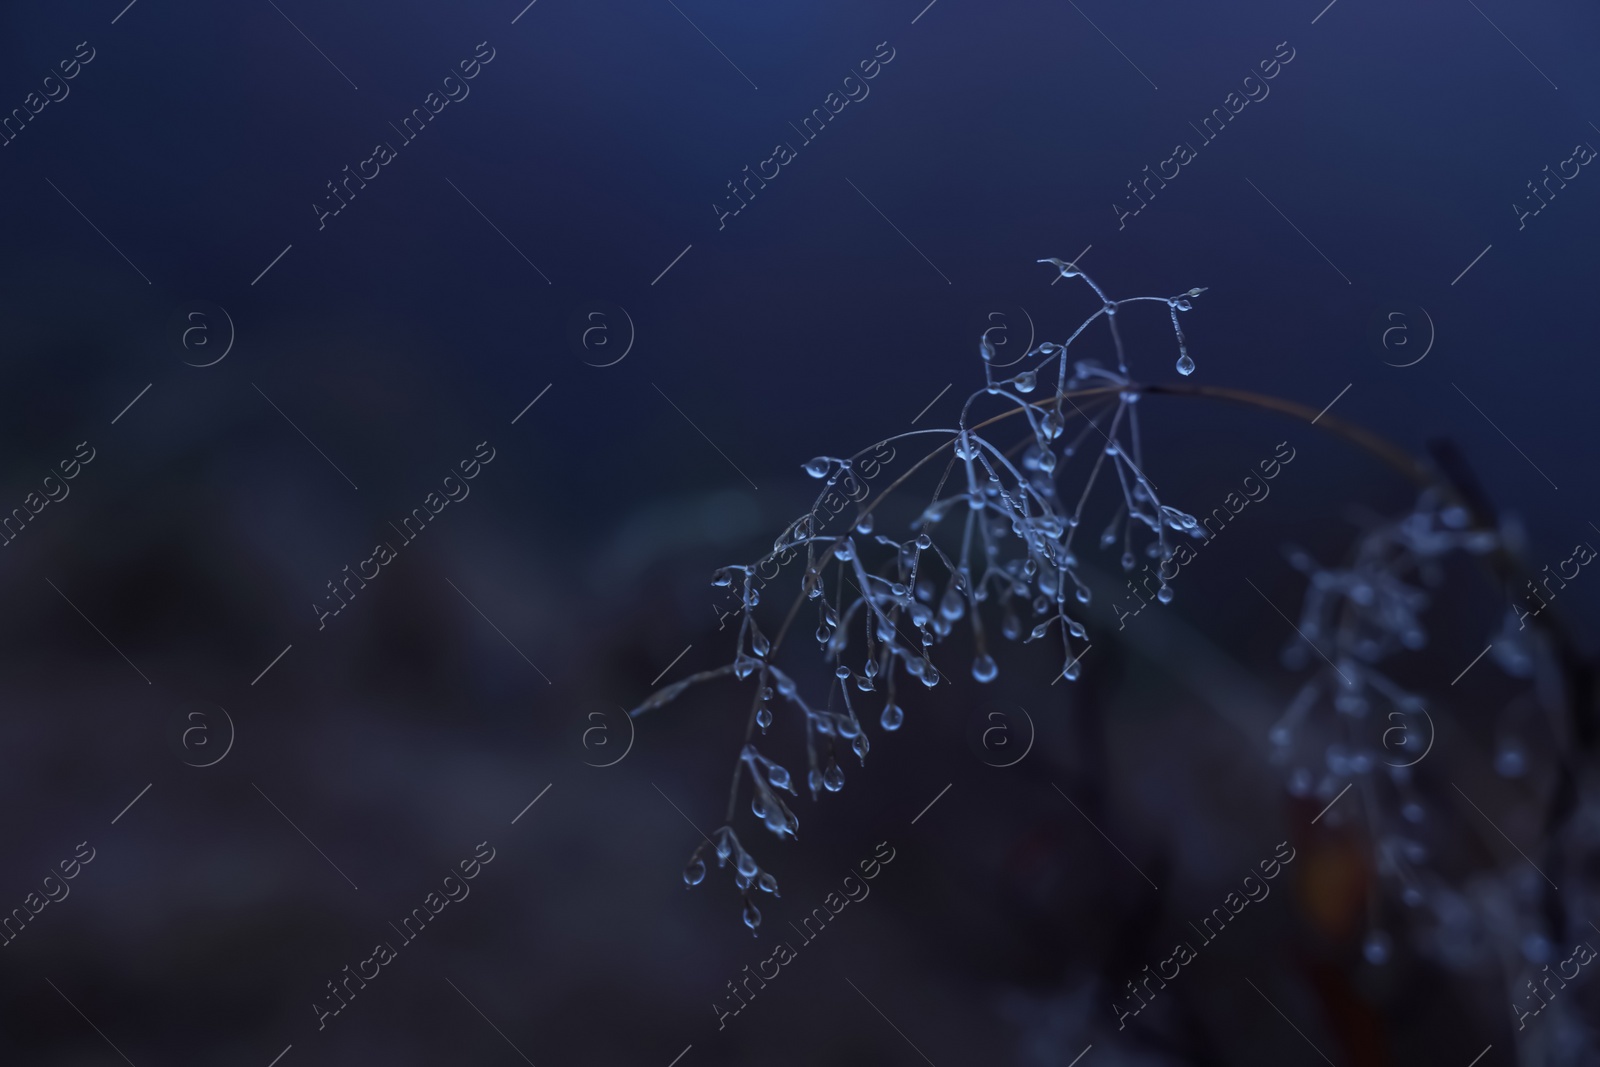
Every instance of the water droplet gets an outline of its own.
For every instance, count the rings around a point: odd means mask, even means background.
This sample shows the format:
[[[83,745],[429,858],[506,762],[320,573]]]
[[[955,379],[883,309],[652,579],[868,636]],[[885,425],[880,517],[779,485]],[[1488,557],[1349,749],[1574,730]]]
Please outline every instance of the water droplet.
[[[823,787],[823,776],[819,771],[813,769],[808,773],[807,784],[814,798],[820,792]]]
[[[758,877],[757,884],[761,890],[771,893],[776,897],[778,895],[778,883],[774,876],[767,872],[762,872]]]
[[[1158,589],[1157,597],[1160,602],[1164,604],[1170,603],[1175,595],[1172,589],[1169,585],[1163,585]]]
[[[733,672],[738,679],[746,679],[758,666],[757,660],[741,651],[736,656],[733,666]]]
[[[1494,764],[1497,773],[1504,777],[1511,778],[1519,777],[1526,771],[1526,760],[1522,749],[1517,744],[1506,744],[1501,747],[1496,754]]]
[[[1192,358],[1187,353],[1183,353],[1177,361],[1176,368],[1180,374],[1187,376],[1192,374],[1195,369],[1195,364]]]
[[[768,706],[763,704],[756,712],[756,721],[758,726],[762,729],[763,733],[770,727],[773,721],[773,714]]]
[[[870,748],[870,744],[865,734],[863,733],[857,735],[852,743],[852,749],[864,766],[864,758]]]
[[[844,538],[834,546],[834,557],[843,562],[849,562],[855,558],[855,552],[852,540],[848,538]]]
[[[783,767],[777,764],[773,764],[768,767],[768,779],[775,788],[791,789],[791,780],[789,772]]]
[[[1033,392],[1037,383],[1037,374],[1032,371],[1026,371],[1013,378],[1013,384],[1018,392],[1025,394]]]
[[[1160,509],[1161,517],[1167,522],[1168,526],[1175,529],[1192,530],[1197,527],[1197,520],[1192,516],[1178,509],[1163,505]]]
[[[1091,599],[1090,591],[1085,587],[1079,586],[1076,591],[1076,599],[1083,604],[1088,604]]]
[[[921,550],[927,550],[931,548],[932,542],[931,536],[927,533],[923,531],[916,540],[917,547]]]
[[[743,912],[743,921],[752,931],[754,937],[756,934],[756,928],[761,924],[761,914],[758,908],[746,897]]]
[[[891,703],[886,705],[880,717],[880,724],[883,729],[891,732],[899,729],[904,720],[904,712],[898,705]]]
[[[1381,930],[1374,930],[1368,934],[1363,946],[1363,954],[1367,961],[1375,966],[1381,966],[1389,961],[1392,951],[1392,941],[1388,934]]]
[[[1342,745],[1335,744],[1329,746],[1325,754],[1325,761],[1328,769],[1334,776],[1345,777],[1350,771],[1348,750]]]
[[[819,456],[810,460],[803,465],[803,469],[811,477],[819,479],[824,477],[830,469],[830,462],[828,458]]]
[[[770,648],[770,642],[768,638],[758,630],[752,633],[751,641],[752,651],[761,658],[765,658]]]
[[[872,513],[868,512],[860,517],[857,522],[855,528],[858,533],[864,536],[870,535],[874,527],[874,517]]]
[[[830,758],[828,765],[822,776],[822,783],[829,792],[837,792],[841,790],[844,784],[845,777],[843,772],[836,762]]]
[[[983,360],[987,362],[991,362],[995,359],[996,353],[994,346],[986,336],[980,336],[980,355]]]
[[[1125,551],[1121,558],[1121,565],[1125,571],[1132,571],[1136,565],[1137,561],[1135,555],[1130,551]]]
[[[713,586],[721,588],[730,586],[733,579],[732,569],[724,567],[714,572],[712,580]]]
[[[992,656],[983,652],[974,659],[972,667],[973,676],[979,683],[987,683],[992,681],[997,677],[998,667]]]
[[[702,882],[706,874],[706,866],[702,860],[696,857],[684,868],[683,879],[687,887],[691,887]]]

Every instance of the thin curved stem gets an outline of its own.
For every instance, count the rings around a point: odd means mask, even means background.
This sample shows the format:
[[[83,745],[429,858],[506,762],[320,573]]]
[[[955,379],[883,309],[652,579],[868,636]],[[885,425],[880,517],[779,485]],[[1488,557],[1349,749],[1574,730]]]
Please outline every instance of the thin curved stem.
[[[1325,430],[1343,437],[1387,463],[1408,479],[1422,487],[1438,484],[1430,469],[1403,450],[1368,430],[1335,417],[1323,415],[1300,403],[1246,390],[1216,386],[1172,384],[1137,386],[1131,387],[1146,395],[1191,395],[1225,400],[1269,410],[1303,419],[1315,425],[1325,424]]]

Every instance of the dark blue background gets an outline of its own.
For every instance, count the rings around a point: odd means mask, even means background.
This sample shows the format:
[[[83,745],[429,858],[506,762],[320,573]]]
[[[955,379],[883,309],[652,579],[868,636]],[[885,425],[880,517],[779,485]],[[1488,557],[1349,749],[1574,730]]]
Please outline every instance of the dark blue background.
[[[1184,321],[1201,384],[1238,386],[1336,412],[1417,453],[1431,437],[1454,439],[1502,508],[1521,517],[1539,562],[1563,557],[1599,516],[1588,436],[1597,372],[1592,295],[1600,194],[1587,169],[1520,233],[1510,205],[1579,142],[1600,143],[1590,4],[13,3],[0,13],[0,108],[18,105],[86,39],[97,52],[71,84],[0,155],[0,443],[4,508],[20,501],[81,439],[99,450],[71,493],[0,553],[6,894],[21,899],[35,870],[87,836],[106,856],[2,961],[8,1063],[110,1063],[104,1046],[41,980],[49,975],[135,1062],[512,1062],[509,1051],[435,976],[445,974],[474,998],[535,1062],[919,1062],[833,973],[884,992],[874,999],[939,1064],[1068,1062],[1091,1039],[1074,971],[1137,882],[1070,811],[1027,828],[1050,777],[996,787],[961,747],[971,696],[948,696],[942,723],[876,748],[803,838],[810,862],[784,866],[785,901],[812,902],[887,836],[907,858],[768,1017],[716,1038],[703,1003],[764,953],[739,925],[724,873],[685,898],[676,875],[697,839],[661,793],[708,831],[737,748],[740,698],[641,721],[639,750],[609,778],[586,770],[576,740],[590,709],[633,705],[688,643],[678,674],[724,662],[706,577],[713,565],[753,557],[815,489],[797,465],[816,453],[846,454],[905,428],[950,425],[962,395],[981,384],[975,334],[1000,310],[1058,341],[1095,306],[1076,282],[1051,286],[1045,256],[1081,263],[1115,297],[1208,287]],[[1404,488],[1340,442],[1262,414],[1186,397],[1144,403],[1150,473],[1178,506],[1203,511],[1290,432],[1309,459],[1278,487],[1278,509],[1179,607],[1193,629],[1239,634],[1254,685],[1286,685],[1272,655],[1284,636],[1236,576],[1243,571],[1291,604],[1293,573],[1274,554],[1284,539],[1342,545],[1349,506],[1404,507]],[[486,836],[508,858],[484,880],[490,902],[318,1037],[304,1002]],[[455,507],[319,633],[307,604],[487,439],[499,450]],[[319,233],[311,205],[483,40],[497,56],[415,142]],[[1037,917],[992,884],[1008,866],[986,840],[1018,833],[1073,870],[1085,854],[1103,880],[1087,888],[1057,870]],[[207,777],[170,751],[173,709],[198,701],[227,706],[240,724],[239,750]],[[638,334],[626,361],[595,367],[569,339],[572,317],[591,300],[625,307]],[[170,323],[198,300],[224,306],[238,329],[230,356],[206,369],[185,366]],[[1257,102],[1204,148],[1187,124],[1197,123],[1285,40],[1296,53]],[[812,145],[790,130],[884,40],[896,56]],[[799,156],[720,231],[713,207],[744,168],[786,140]],[[1124,185],[1184,141],[1200,153],[1139,215],[1118,229]],[[1438,341],[1416,367],[1378,343],[1386,312],[1424,306]],[[1172,341],[1158,315],[1130,315],[1135,376],[1174,381]],[[1139,793],[1150,832],[1205,805],[1148,767]],[[1133,746],[1171,753],[1205,744],[1178,722],[1178,701],[1137,690],[1131,700],[1168,723]],[[1228,846],[1244,867],[1282,836],[1245,795]],[[363,887],[353,895],[259,798],[265,791]],[[1228,734],[1229,773],[1276,797],[1276,773]],[[944,839],[906,822],[948,780]],[[149,677],[148,687],[43,580],[49,578]],[[1070,767],[1077,740],[1050,720],[1043,751]],[[1413,1002],[1397,1029],[1455,1043]],[[1463,626],[1438,675],[1476,651],[1482,627]],[[361,488],[355,490],[263,401],[259,389]],[[152,793],[113,829],[103,821],[153,778]],[[515,829],[506,824],[541,787],[555,788]],[[258,685],[248,683],[286,643],[294,646]]]

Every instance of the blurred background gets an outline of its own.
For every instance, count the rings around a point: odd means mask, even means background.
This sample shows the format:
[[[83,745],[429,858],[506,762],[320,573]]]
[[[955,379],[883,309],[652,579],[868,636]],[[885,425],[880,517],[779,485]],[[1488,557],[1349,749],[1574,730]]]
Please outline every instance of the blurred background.
[[[1528,982],[1570,957],[1599,913],[1590,659],[1600,578],[1564,582],[1537,638],[1503,632],[1508,605],[1598,531],[1592,456],[1594,239],[1600,202],[1583,162],[1600,138],[1591,5],[969,3],[356,3],[77,1],[0,11],[0,180],[6,213],[0,285],[0,514],[21,509],[0,549],[1,913],[18,908],[0,956],[0,1063],[892,1064],[1599,1063],[1590,967],[1530,1018]],[[1118,629],[1119,549],[1082,548],[1091,648],[1069,686],[1049,650],[998,642],[999,678],[979,686],[959,634],[935,657],[948,684],[904,695],[905,725],[845,764],[846,789],[796,801],[798,842],[767,835],[741,793],[734,829],[781,886],[752,937],[726,869],[686,893],[683,864],[719,825],[750,708],[750,686],[721,678],[630,721],[654,688],[730,662],[736,620],[712,570],[759,558],[817,493],[800,464],[918,428],[947,429],[983,378],[977,336],[1063,341],[1099,303],[1037,259],[1072,259],[1114,298],[1206,290],[1183,321],[1198,385],[1290,400],[1323,420],[1181,394],[1141,400],[1144,464],[1168,504],[1205,514],[1287,440],[1296,459],[1183,574],[1177,598]],[[1419,819],[1380,797],[1386,721],[1365,721],[1344,753],[1273,744],[1271,730],[1320,661],[1287,661],[1307,588],[1285,545],[1336,566],[1375,522],[1411,511],[1417,486],[1334,429],[1346,423],[1381,437],[1471,490],[1500,562],[1451,555],[1422,615],[1427,643],[1395,657],[1397,676],[1427,703],[1437,742],[1415,772]],[[1297,858],[1135,1018],[1117,1025],[1137,981],[1284,841]],[[1124,314],[1134,379],[1179,383],[1165,308],[1134,304]],[[813,943],[790,931],[884,841],[896,857]],[[412,944],[392,929],[483,842],[496,857]],[[797,957],[735,1017],[729,987],[792,935]],[[475,456],[493,456],[411,543],[396,528]],[[384,940],[399,953],[336,1017],[329,987]],[[339,610],[332,589],[383,541],[396,555]],[[782,657],[804,681],[826,678],[803,616]],[[781,723],[765,744],[801,778],[803,743]],[[765,597],[773,631],[800,587],[791,568]],[[1183,143],[1194,153],[1175,179],[1131,190]],[[366,184],[331,190],[384,143],[394,155]],[[776,178],[731,192],[782,144],[793,153]],[[1097,533],[1120,497],[1103,485],[1085,521]],[[1239,111],[1211,141],[1196,128],[1216,107]],[[817,107],[838,111],[810,141],[797,128]],[[418,107],[438,111],[410,141],[398,127]],[[905,531],[919,501],[882,518]],[[94,854],[66,883],[59,863]]]

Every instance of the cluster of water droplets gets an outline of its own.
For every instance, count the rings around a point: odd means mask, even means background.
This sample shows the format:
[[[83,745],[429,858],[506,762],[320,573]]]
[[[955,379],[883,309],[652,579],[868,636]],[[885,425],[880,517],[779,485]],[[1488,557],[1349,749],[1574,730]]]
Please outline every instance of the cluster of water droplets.
[[[792,841],[799,823],[781,794],[796,795],[790,771],[754,747],[755,730],[764,738],[780,717],[798,714],[803,725],[807,786],[814,800],[843,788],[848,757],[863,767],[870,745],[865,722],[892,733],[907,719],[898,691],[913,682],[931,690],[947,678],[935,661],[941,645],[958,632],[972,634],[971,678],[989,684],[1000,675],[990,627],[997,624],[999,639],[1024,644],[1059,639],[1059,676],[1075,681],[1089,632],[1075,613],[1092,598],[1079,572],[1076,541],[1094,485],[1113,478],[1122,498],[1101,546],[1120,541],[1123,567],[1132,570],[1136,551],[1162,562],[1172,558],[1177,537],[1204,537],[1194,517],[1162,503],[1144,470],[1137,407],[1142,389],[1131,377],[1116,315],[1139,300],[1166,303],[1178,346],[1178,370],[1186,375],[1195,370],[1177,316],[1202,292],[1114,301],[1072,265],[1050,260],[1065,278],[1081,278],[1101,303],[1063,342],[1041,342],[1003,379],[987,334],[978,339],[986,385],[968,396],[955,429],[910,431],[850,456],[819,455],[801,465],[807,476],[822,483],[810,509],[786,527],[762,559],[717,570],[712,584],[737,593],[741,615],[731,662],[672,684],[652,695],[634,713],[660,707],[699,682],[726,676],[755,684],[750,735],[735,767],[733,796],[748,776],[750,810],[772,834]],[[756,619],[764,586],[791,562],[799,569],[800,615],[814,613],[816,646],[829,681],[824,701],[808,701],[791,675],[771,661],[776,645],[801,618],[791,614],[771,636]],[[931,499],[896,537],[869,494],[888,445],[948,431],[930,458],[947,464]],[[718,860],[733,856],[740,891],[766,884],[726,826],[718,836]],[[1115,354],[1115,367],[1073,358],[1072,346],[1096,323],[1103,325]],[[684,877],[691,886],[704,878],[703,843]],[[980,419],[974,405],[1008,404],[996,418]],[[760,917],[747,895],[746,921],[753,929]],[[1172,590],[1163,583],[1159,599],[1169,602]]]
[[[741,752],[741,758],[747,766],[755,788],[751,803],[752,811],[770,831],[781,837],[795,838],[800,822],[777,793],[784,790],[796,796],[788,770],[774,761],[760,754],[753,744],[747,744]]]
[[[695,850],[683,873],[683,878],[686,888],[701,884],[707,873],[705,856],[708,851],[714,854],[718,866],[723,867],[731,863],[735,873],[735,884],[743,895],[743,920],[754,936],[761,921],[761,913],[751,897],[751,889],[757,889],[779,897],[777,879],[758,865],[748,851],[744,849],[732,827],[724,825],[714,832],[710,840],[703,840]]]

